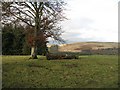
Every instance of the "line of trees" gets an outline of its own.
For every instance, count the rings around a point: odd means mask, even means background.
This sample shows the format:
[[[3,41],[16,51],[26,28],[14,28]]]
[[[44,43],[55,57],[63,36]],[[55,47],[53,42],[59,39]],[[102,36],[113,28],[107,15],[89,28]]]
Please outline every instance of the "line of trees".
[[[61,29],[61,26],[59,26],[59,22],[65,19],[65,18],[63,15],[63,13],[65,2],[61,0],[49,0],[51,1],[43,2],[3,2],[2,5],[2,24],[4,25],[3,29],[4,33],[3,31],[3,54],[8,50],[12,53],[24,52],[23,48],[27,47],[26,45],[30,46],[31,50],[31,58],[36,59],[37,57],[37,52],[39,48],[39,51],[47,52],[46,44],[48,43],[48,38],[50,37],[59,42],[65,43],[63,42],[65,41],[61,38],[61,34],[63,33]],[[12,25],[15,23],[17,23],[16,25]],[[11,31],[12,32],[6,32],[9,31],[7,30]],[[7,42],[4,41],[6,39]],[[11,38],[6,38],[9,37]],[[8,30],[6,29],[8,28]],[[9,29],[12,28],[10,30]],[[19,35],[18,33],[19,31]],[[19,30],[20,29],[22,30]],[[20,43],[17,43],[18,42]],[[43,49],[44,48],[46,49]]]
[[[5,55],[30,55],[31,51],[30,44],[31,39],[28,33],[30,33],[30,31],[27,31],[27,29],[20,25],[16,25],[14,26],[11,24],[7,24],[9,25],[5,25],[2,29],[2,54]],[[43,45],[39,45],[37,51],[38,54],[41,55],[45,55],[48,51],[48,49],[45,43],[43,47]]]
[[[28,49],[30,49],[25,41],[25,39],[24,28],[20,26],[17,26],[13,27],[13,25],[9,24],[5,26],[2,28],[2,54],[5,55],[10,55],[15,54],[13,55],[17,54],[15,55],[19,54],[17,55],[22,54],[31,54],[29,52],[30,50]]]

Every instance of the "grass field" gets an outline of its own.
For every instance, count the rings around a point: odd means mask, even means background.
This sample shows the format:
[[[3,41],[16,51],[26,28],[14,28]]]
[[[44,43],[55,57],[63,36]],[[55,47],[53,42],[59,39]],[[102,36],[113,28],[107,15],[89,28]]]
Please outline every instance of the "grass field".
[[[106,56],[108,55],[93,55],[91,56],[80,56],[78,60],[49,60],[51,61],[46,60],[46,58],[42,56],[39,56],[39,59],[33,60],[28,60],[29,56],[3,56],[2,59],[3,71],[2,80],[3,78],[2,84],[3,88],[21,88],[19,87],[26,88],[117,88],[118,86],[118,57],[114,55]]]

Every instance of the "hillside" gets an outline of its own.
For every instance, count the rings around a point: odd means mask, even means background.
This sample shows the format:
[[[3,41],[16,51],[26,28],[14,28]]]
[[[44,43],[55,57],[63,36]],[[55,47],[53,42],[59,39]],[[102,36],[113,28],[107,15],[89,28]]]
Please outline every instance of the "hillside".
[[[118,48],[118,43],[112,42],[77,42],[79,43],[65,44],[59,46],[59,51],[66,52],[80,52],[82,50],[96,50],[101,49],[114,48]]]

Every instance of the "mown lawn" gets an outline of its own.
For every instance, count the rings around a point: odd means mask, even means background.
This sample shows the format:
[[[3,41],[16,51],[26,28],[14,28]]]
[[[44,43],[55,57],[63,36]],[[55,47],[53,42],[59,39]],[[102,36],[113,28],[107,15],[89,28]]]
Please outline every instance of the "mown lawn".
[[[118,86],[118,56],[112,55],[106,56],[108,55],[93,55],[91,56],[80,56],[78,60],[46,60],[46,58],[42,56],[39,56],[39,59],[33,60],[28,60],[29,56],[3,56],[2,59],[2,64],[3,68],[2,79],[3,79],[2,84],[3,88],[117,88]]]

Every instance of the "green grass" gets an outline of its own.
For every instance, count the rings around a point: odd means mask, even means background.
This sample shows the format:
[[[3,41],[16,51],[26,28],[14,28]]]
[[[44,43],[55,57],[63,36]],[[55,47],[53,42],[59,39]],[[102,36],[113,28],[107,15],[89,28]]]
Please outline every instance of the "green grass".
[[[2,57],[3,73],[2,80],[3,78],[2,84],[3,88],[21,88],[19,87],[26,88],[117,88],[118,86],[118,57],[114,55],[108,55],[110,56],[104,55],[95,55],[91,56],[80,56],[78,60],[49,60],[51,61],[46,60],[46,58],[42,56],[39,56],[39,59],[33,60],[28,60],[29,56],[4,56]]]

